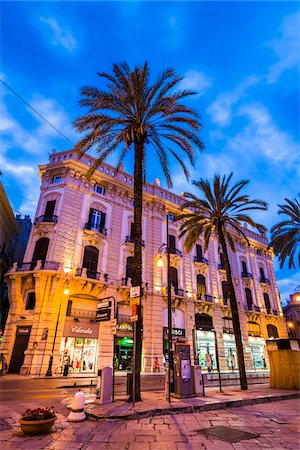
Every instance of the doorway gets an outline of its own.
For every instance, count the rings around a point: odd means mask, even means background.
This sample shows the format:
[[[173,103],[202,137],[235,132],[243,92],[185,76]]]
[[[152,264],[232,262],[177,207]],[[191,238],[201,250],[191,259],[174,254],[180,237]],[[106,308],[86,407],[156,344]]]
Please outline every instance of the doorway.
[[[25,355],[24,354],[27,348],[30,336],[31,331],[31,327],[24,326],[22,327],[18,327],[17,329],[15,342],[12,354],[8,371],[10,373],[20,373],[21,366],[23,365]]]

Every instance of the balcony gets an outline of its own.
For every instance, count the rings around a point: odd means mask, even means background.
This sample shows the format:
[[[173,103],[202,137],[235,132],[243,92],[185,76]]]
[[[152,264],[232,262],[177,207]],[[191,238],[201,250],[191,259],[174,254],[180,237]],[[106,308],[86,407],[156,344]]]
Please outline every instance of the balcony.
[[[125,278],[121,278],[121,287],[125,287],[129,286],[128,287],[132,286],[132,280],[130,284],[129,279],[130,278],[123,277]]]
[[[230,299],[228,298],[223,298],[222,301],[222,306],[229,307],[230,307]]]
[[[260,283],[265,284],[270,284],[270,280],[268,278],[262,277],[259,279]]]
[[[125,237],[125,243],[130,243],[134,244],[134,238],[133,236],[129,236],[129,235]],[[141,242],[141,246],[144,247],[145,247],[145,242],[143,239]]]
[[[34,222],[34,225],[41,223],[57,223],[58,217],[59,216],[53,215],[43,215],[38,217],[37,217]]]
[[[209,263],[207,259],[201,256],[194,256],[194,263],[202,263],[206,265],[210,264]]]
[[[226,270],[225,267],[226,266],[222,263],[221,263],[219,264],[218,265],[218,270]]]
[[[247,310],[250,311],[261,312],[261,308],[259,306],[251,304],[247,304]]]
[[[223,333],[235,334],[234,333],[233,327],[227,327],[223,326]]]
[[[17,265],[16,271],[19,272],[31,271],[36,270],[53,270],[57,271],[59,267],[59,262],[53,261],[43,261],[39,260],[41,261],[35,261],[19,263]]]
[[[103,227],[97,226],[95,226],[89,222],[85,224],[84,229],[86,231],[96,232],[102,234],[103,236],[107,236],[107,229]]]
[[[96,280],[101,281],[107,282],[108,278],[108,274],[101,274],[101,272],[99,272],[85,268],[77,268],[76,271],[75,276],[80,276],[85,277]]]
[[[274,309],[272,310],[273,314],[274,315],[278,316],[278,311]]]
[[[213,303],[213,296],[206,294],[201,294],[197,295],[197,300],[203,301],[211,303]]]
[[[241,272],[241,277],[247,279],[253,279],[253,275],[251,273],[247,272]]]
[[[175,295],[182,297],[186,296],[185,295],[185,291],[183,289],[175,288],[174,287]]]
[[[70,317],[81,318],[86,318],[91,320],[95,320],[96,318],[96,311],[79,309],[75,308],[72,308],[70,312],[66,315]]]
[[[172,255],[176,255],[180,257],[182,257],[182,253],[179,249],[175,248],[169,248],[169,253]]]

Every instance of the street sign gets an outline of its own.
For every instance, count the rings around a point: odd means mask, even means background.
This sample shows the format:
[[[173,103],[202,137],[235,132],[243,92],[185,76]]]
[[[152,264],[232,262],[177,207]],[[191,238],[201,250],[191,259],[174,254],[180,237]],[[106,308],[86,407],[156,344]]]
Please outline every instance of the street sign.
[[[136,287],[131,287],[130,290],[130,296],[131,298],[135,298],[140,297],[140,286],[134,286]]]
[[[109,309],[98,309],[96,313],[96,322],[109,321],[110,319],[111,310]]]
[[[107,308],[111,307],[111,302],[109,301],[105,301],[107,302],[98,303],[97,307],[98,309],[103,308]]]
[[[135,297],[137,298],[130,298],[130,307],[134,306],[132,305],[136,305],[140,304],[140,297]]]

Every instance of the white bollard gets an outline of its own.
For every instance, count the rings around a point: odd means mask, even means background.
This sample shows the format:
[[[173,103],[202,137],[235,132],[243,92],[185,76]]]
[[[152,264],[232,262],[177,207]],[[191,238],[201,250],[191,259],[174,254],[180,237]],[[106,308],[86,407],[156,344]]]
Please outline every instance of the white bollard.
[[[71,411],[67,418],[67,420],[73,422],[78,422],[83,421],[87,418],[84,412],[85,400],[85,396],[84,392],[80,391],[78,391],[74,396],[72,399],[71,406]]]

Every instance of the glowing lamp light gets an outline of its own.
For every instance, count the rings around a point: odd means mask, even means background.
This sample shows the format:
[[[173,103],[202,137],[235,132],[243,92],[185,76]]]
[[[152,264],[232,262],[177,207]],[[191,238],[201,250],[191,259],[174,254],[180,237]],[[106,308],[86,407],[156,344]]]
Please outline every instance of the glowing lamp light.
[[[300,302],[300,295],[296,295],[295,297],[295,301],[298,302]]]
[[[187,296],[188,298],[192,298],[192,293],[188,291],[187,292]]]
[[[215,298],[215,303],[219,303],[219,299],[217,298]]]
[[[160,292],[161,291],[161,287],[157,285],[154,287],[154,289],[156,292]]]
[[[71,272],[71,269],[67,267],[64,267],[63,269],[64,273],[66,273],[67,274]]]
[[[288,322],[288,326],[289,328],[293,328],[294,324],[292,322]]]
[[[163,261],[161,256],[160,256],[157,262],[157,266],[158,268],[162,268],[164,265]]]
[[[64,291],[65,296],[66,295],[69,295],[69,290],[67,287]]]

